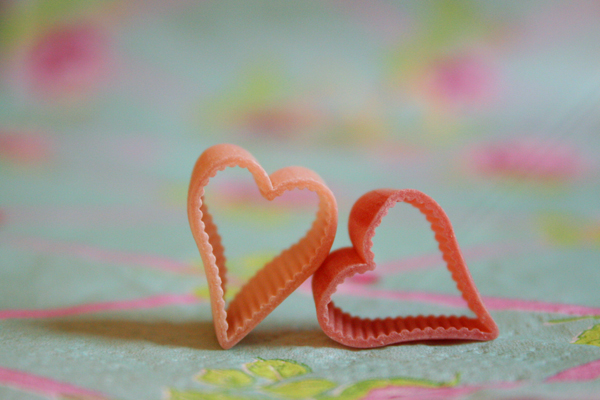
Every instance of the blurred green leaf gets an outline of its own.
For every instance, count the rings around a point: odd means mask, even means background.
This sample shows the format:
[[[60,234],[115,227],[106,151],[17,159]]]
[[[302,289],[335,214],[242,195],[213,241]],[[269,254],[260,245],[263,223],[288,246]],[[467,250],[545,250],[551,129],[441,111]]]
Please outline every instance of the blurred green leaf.
[[[246,400],[249,398],[245,397],[234,396],[224,393],[206,393],[195,391],[178,391],[174,389],[169,389],[166,399],[171,400]]]
[[[573,343],[577,344],[592,345],[600,347],[600,324],[598,324],[583,332],[578,336],[578,340]]]
[[[303,375],[307,373],[312,372],[310,368],[304,364],[291,360],[270,359],[272,360],[260,360],[247,364],[246,365],[247,370],[253,374],[270,380],[274,380],[278,381],[282,379]]]
[[[231,369],[232,370],[207,370],[199,375],[196,379],[201,382],[229,388],[235,388],[244,387],[252,384],[254,380],[251,376],[243,372],[243,371]]]
[[[306,380],[277,384],[265,387],[264,390],[270,393],[290,399],[298,399],[311,398],[323,393],[336,387],[336,383],[327,380],[315,379],[308,379]]]
[[[582,316],[565,318],[549,320],[546,324],[555,324],[571,322],[588,319],[600,319],[600,316],[594,315],[585,315],[587,316]]]

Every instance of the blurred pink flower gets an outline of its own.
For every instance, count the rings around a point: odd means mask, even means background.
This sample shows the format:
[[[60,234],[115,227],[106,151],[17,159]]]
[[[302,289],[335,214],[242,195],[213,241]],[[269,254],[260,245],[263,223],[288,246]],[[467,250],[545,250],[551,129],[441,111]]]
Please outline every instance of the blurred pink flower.
[[[34,91],[43,95],[81,94],[97,88],[107,75],[109,67],[108,46],[107,38],[99,28],[92,26],[80,25],[55,27],[45,33],[34,43],[25,59],[27,79]]]
[[[281,106],[267,107],[252,109],[242,114],[241,119],[241,126],[255,135],[273,139],[288,139],[296,136],[309,129],[319,122],[320,118],[317,112],[309,107],[293,104],[289,104]]]
[[[0,160],[7,160],[14,163],[26,165],[39,164],[45,162],[51,157],[52,151],[52,146],[49,140],[42,136],[33,133],[9,132],[0,132]]]
[[[498,83],[497,74],[490,61],[480,54],[462,54],[442,59],[434,63],[425,78],[425,91],[436,100],[450,106],[473,105],[485,104],[494,98],[498,91]]]
[[[490,175],[500,175],[511,176],[520,178],[539,179],[566,180],[571,179],[581,174],[587,167],[587,161],[569,146],[528,139],[521,139],[500,143],[487,144],[473,150],[471,159],[474,167],[478,172]]]

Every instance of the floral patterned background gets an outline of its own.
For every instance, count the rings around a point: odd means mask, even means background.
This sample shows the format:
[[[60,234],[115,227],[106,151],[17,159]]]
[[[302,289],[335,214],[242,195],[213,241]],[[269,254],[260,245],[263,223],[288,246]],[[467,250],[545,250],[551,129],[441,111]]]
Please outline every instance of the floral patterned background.
[[[598,399],[600,391],[600,169],[600,3],[594,0],[503,2],[457,0],[451,1],[169,1],[0,1],[0,398],[7,399],[381,399]],[[204,273],[186,218],[187,183],[195,160],[210,144],[232,142],[249,149],[269,172],[288,165],[303,165],[321,174],[338,199],[340,220],[334,248],[349,245],[346,223],[351,206],[362,193],[382,187],[419,189],[433,197],[447,211],[475,281],[500,328],[500,338],[488,343],[419,343],[368,350],[352,350],[330,340],[319,328],[308,282],[232,350],[222,351],[215,340]],[[425,219],[416,210],[402,204],[392,210],[377,231],[374,247],[378,269],[345,282],[334,298],[343,308],[362,316],[391,316],[418,313],[468,313],[443,263]],[[294,191],[270,203],[260,197],[248,173],[231,169],[216,176],[207,195],[223,235],[231,273],[231,295],[270,258],[306,231],[316,208],[314,197]]]

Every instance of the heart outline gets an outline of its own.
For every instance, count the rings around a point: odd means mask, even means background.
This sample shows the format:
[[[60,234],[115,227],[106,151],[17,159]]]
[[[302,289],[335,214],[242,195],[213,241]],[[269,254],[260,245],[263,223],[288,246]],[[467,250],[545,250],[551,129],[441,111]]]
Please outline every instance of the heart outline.
[[[320,177],[313,171],[303,167],[294,166],[282,168],[269,175],[265,171],[251,154],[242,148],[232,144],[219,144],[206,149],[199,157],[193,169],[188,192],[188,217],[191,229],[202,259],[209,287],[214,326],[219,344],[225,349],[229,349],[242,339],[316,270],[328,255],[334,240],[337,227],[337,203],[333,194]],[[253,177],[262,196],[268,200],[272,200],[287,191],[295,189],[307,189],[317,194],[319,198],[319,209],[309,231],[297,242],[284,250],[261,268],[239,291],[226,309],[224,297],[226,290],[226,260],[220,235],[204,201],[204,189],[212,177],[226,168],[236,166],[247,169]]]
[[[450,220],[438,203],[420,191],[412,189],[378,189],[367,193],[357,200],[350,213],[348,228],[352,246],[339,249],[331,253],[314,275],[312,285],[318,321],[324,332],[335,341],[351,347],[366,348],[379,347],[409,341],[437,339],[492,340],[499,335],[498,327],[485,307],[461,253]],[[337,287],[346,279],[358,273],[363,273],[376,269],[372,247],[375,230],[390,209],[400,202],[406,202],[419,209],[430,223],[441,252],[453,279],[471,311],[475,312],[476,318],[449,316],[413,316],[379,319],[359,318],[344,312],[334,304],[331,298]]]

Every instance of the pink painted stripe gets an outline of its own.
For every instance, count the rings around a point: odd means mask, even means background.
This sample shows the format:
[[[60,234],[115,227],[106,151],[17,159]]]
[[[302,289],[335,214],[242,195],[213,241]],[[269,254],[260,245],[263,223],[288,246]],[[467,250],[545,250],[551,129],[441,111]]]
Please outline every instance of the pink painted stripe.
[[[108,400],[109,397],[99,392],[93,391],[67,383],[17,370],[0,367],[0,385],[11,387],[16,389],[35,393],[51,397],[66,396],[79,396],[89,400]]]
[[[463,397],[478,391],[482,389],[482,388],[475,386],[447,387],[433,388],[409,387],[411,386],[397,387],[391,386],[386,388],[376,389],[368,393],[362,400],[384,400],[407,399],[437,400],[441,399],[445,400],[454,399],[458,397]]]
[[[200,298],[192,294],[166,294],[131,300],[126,300],[106,302],[99,302],[67,307],[42,310],[24,310],[20,309],[14,310],[0,310],[0,320],[11,319],[35,319],[52,318],[69,316],[109,311],[156,308],[166,306],[180,304],[192,304],[202,301]]]
[[[596,379],[600,377],[600,360],[596,360],[589,363],[571,368],[561,372],[547,379],[546,382],[576,382],[587,381]]]
[[[600,308],[569,304],[557,303],[530,300],[510,299],[494,297],[483,297],[483,300],[487,308],[493,310],[511,310],[526,311],[548,313],[555,313],[573,315],[600,315]]]
[[[367,288],[363,286],[346,283],[338,287],[338,292],[346,295],[361,296],[373,298],[382,298],[394,300],[414,301],[437,304],[444,306],[455,307],[466,307],[466,302],[458,295],[451,295],[426,292],[409,292],[384,290]],[[532,312],[555,313],[574,315],[600,315],[600,308],[558,303],[554,303],[539,301],[515,299],[509,299],[497,297],[481,297],[489,310],[510,310]]]
[[[392,274],[415,270],[442,267],[445,263],[440,252],[436,252],[431,254],[426,254],[394,261],[381,263],[382,264],[377,266],[376,272],[378,275],[387,274]],[[501,244],[488,244],[475,246],[462,250],[465,260],[469,262],[491,258],[497,256],[501,256],[506,257],[508,254],[513,255],[529,250],[538,249],[540,245],[534,244],[512,243],[505,243]]]
[[[362,400],[382,400],[409,399],[430,400],[464,398],[464,396],[486,389],[501,389],[506,390],[516,388],[522,385],[522,382],[493,382],[482,385],[472,386],[459,386],[445,387],[429,388],[410,386],[392,386],[385,388],[375,389],[365,396]]]
[[[192,273],[198,271],[189,264],[160,256],[148,254],[142,254],[106,249],[88,245],[75,243],[63,243],[44,239],[34,238],[10,238],[3,241],[8,243],[14,247],[39,252],[64,256],[74,256],[89,260],[122,265],[134,265],[172,272],[183,273]]]
[[[461,398],[466,395],[471,394],[486,389],[500,389],[504,390],[517,388],[528,382],[522,381],[516,381],[514,382],[492,382],[481,385],[469,386],[459,386],[432,388],[415,387],[415,386],[396,387],[392,386],[385,388],[375,389],[368,394],[363,400],[390,400],[399,398],[432,399],[448,399]],[[580,382],[594,380],[600,377],[600,359],[592,362],[565,370],[547,379],[545,383],[562,382]]]

